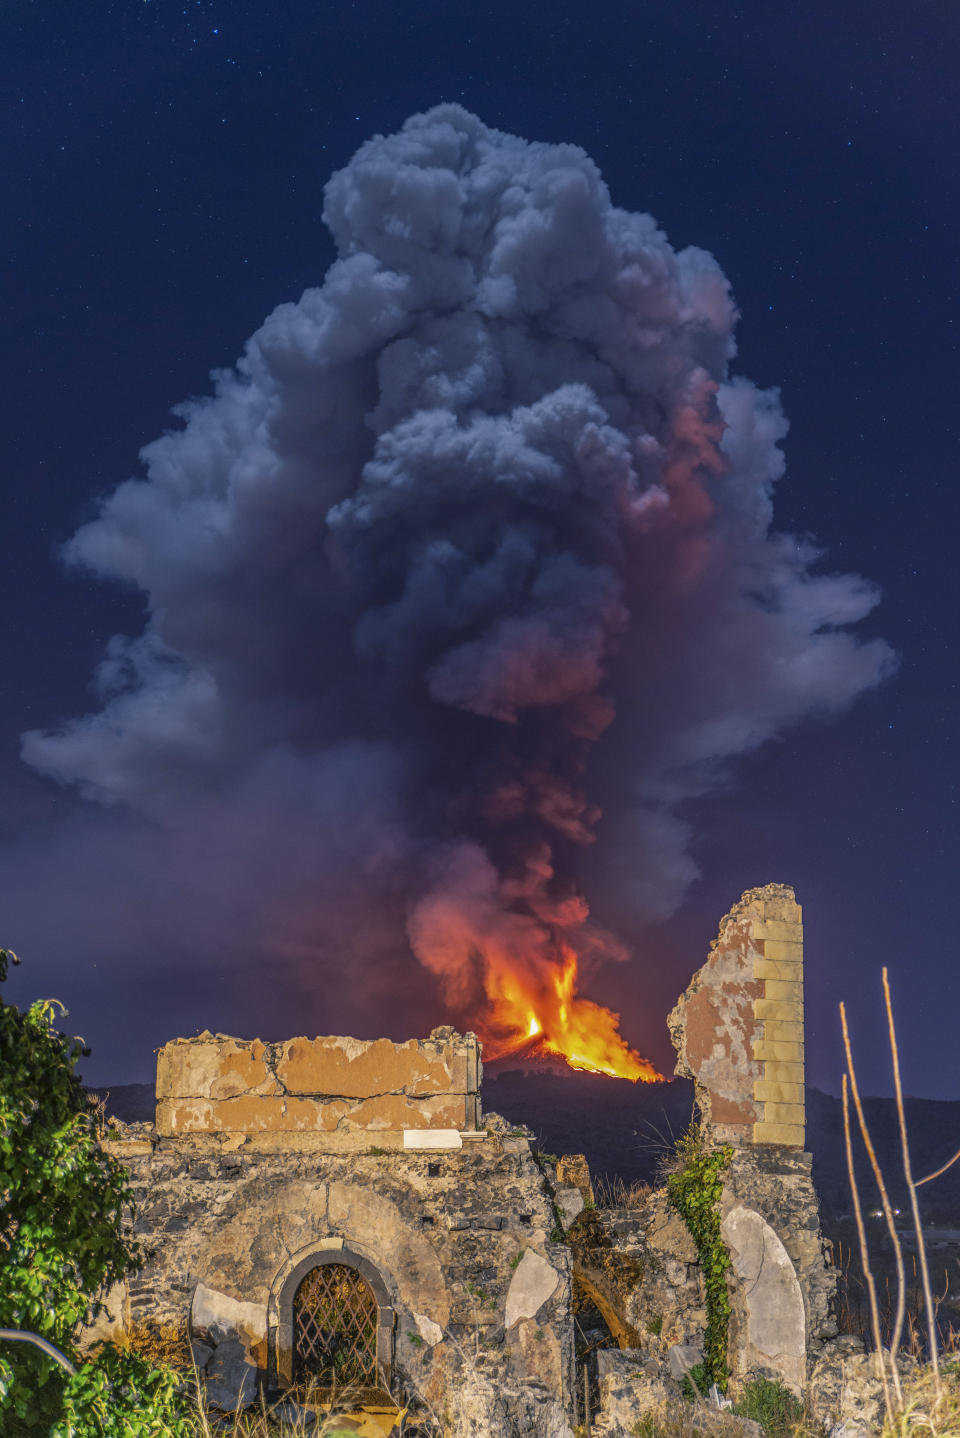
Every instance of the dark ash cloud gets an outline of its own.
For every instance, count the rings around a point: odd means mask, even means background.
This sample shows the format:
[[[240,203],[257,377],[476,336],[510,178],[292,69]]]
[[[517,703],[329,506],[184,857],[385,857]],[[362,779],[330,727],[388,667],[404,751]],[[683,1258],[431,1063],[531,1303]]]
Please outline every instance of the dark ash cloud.
[[[264,963],[302,965],[373,973],[412,948],[455,1012],[502,1034],[494,1010],[514,969],[545,1005],[569,953],[584,969],[626,951],[591,918],[581,882],[584,845],[601,849],[639,921],[671,913],[695,874],[686,804],[717,785],[733,761],[809,715],[838,712],[892,669],[888,646],[850,633],[878,597],[859,577],[818,573],[811,544],[773,531],[772,489],[784,470],[780,398],[729,372],[736,312],[722,270],[703,249],[673,250],[651,217],[616,209],[593,162],[575,146],[532,143],[491,130],[457,106],[442,106],[369,143],[327,184],[324,214],[340,253],[322,286],[277,309],[248,343],[235,370],[216,372],[214,396],[179,406],[181,425],[142,450],[146,476],[122,483],[66,547],[67,563],[144,591],[150,612],[143,635],[112,638],[97,675],[98,709],[55,732],[24,735],[25,762],[93,801],[141,816],[173,873],[188,871],[202,834],[205,872],[228,893],[179,906],[214,932],[230,932],[229,895],[241,895]]]

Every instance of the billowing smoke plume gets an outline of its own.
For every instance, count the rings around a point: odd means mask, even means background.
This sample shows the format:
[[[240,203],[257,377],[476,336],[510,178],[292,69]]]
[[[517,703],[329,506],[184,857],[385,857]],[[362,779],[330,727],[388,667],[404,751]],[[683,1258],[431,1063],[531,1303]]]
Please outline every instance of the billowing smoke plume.
[[[325,891],[345,852],[368,880],[367,908],[400,917],[394,939],[440,980],[451,1014],[478,1023],[496,1044],[539,1032],[614,1068],[626,1061],[614,1017],[576,996],[580,976],[624,948],[592,920],[579,877],[585,847],[600,839],[641,917],[665,916],[695,873],[678,805],[709,790],[727,763],[809,714],[840,709],[889,669],[883,642],[858,643],[846,630],[874,606],[876,594],[858,578],[815,576],[811,547],[771,531],[771,491],[784,466],[778,443],[787,431],[777,394],[728,375],[736,313],[718,263],[702,249],[673,250],[650,216],[615,209],[596,167],[578,147],[532,143],[491,130],[457,106],[442,106],[369,143],[327,184],[324,214],[340,253],[322,286],[277,309],[249,342],[236,370],[215,374],[215,397],[179,407],[183,426],[143,450],[148,477],[123,483],[67,546],[69,562],[145,591],[150,619],[141,637],[112,639],[97,677],[101,708],[56,733],[26,735],[27,762],[103,804],[130,806],[182,834],[222,813],[224,836],[255,793],[256,843],[266,857],[290,824],[291,795],[297,793],[305,886]]]

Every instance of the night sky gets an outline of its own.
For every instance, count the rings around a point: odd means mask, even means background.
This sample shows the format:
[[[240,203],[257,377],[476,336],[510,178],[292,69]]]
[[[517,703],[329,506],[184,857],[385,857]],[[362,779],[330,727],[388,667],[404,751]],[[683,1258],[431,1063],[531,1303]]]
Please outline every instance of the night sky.
[[[409,1037],[449,1018],[443,991],[408,950],[401,880],[354,944],[368,852],[386,841],[364,809],[381,803],[378,777],[341,769],[298,794],[295,777],[256,793],[207,790],[198,809],[102,805],[23,762],[21,734],[54,730],[102,707],[90,684],[111,635],[139,635],[147,615],[142,591],[63,564],[61,548],[123,480],[144,473],[138,451],[180,423],[172,406],[212,392],[210,372],[231,366],[269,313],[322,282],[336,251],[322,219],[323,186],[371,136],[395,134],[410,116],[453,101],[507,135],[583,148],[600,169],[616,206],[652,215],[674,247],[708,250],[728,278],[740,317],[731,372],[779,390],[789,425],[773,527],[819,546],[816,573],[861,575],[881,599],[851,630],[861,644],[883,638],[899,661],[836,714],[806,717],[721,768],[710,790],[677,806],[697,870],[670,917],[631,920],[611,894],[603,825],[582,875],[597,918],[622,935],[631,957],[597,966],[583,993],[621,1013],[624,1037],[661,1069],[673,1064],[664,1018],[741,890],[772,881],[792,883],[806,912],[808,1081],[835,1092],[840,1074],[838,1000],[847,999],[867,1090],[890,1088],[880,1026],[880,966],[888,965],[900,1022],[906,1087],[917,1096],[960,1097],[956,1057],[957,675],[955,655],[958,300],[957,12],[951,1],[790,5],[595,0],[592,5],[377,0],[34,3],[13,0],[0,23],[4,320],[2,727],[0,731],[0,941],[23,956],[7,992],[18,1003],[55,995],[94,1051],[83,1072],[97,1084],[150,1080],[158,1044],[203,1028],[273,1039],[304,1032]],[[319,600],[316,642],[290,631],[291,662],[312,674],[325,625]],[[318,826],[334,834],[349,810],[339,870],[310,845]],[[595,786],[607,808],[631,776],[597,761]]]

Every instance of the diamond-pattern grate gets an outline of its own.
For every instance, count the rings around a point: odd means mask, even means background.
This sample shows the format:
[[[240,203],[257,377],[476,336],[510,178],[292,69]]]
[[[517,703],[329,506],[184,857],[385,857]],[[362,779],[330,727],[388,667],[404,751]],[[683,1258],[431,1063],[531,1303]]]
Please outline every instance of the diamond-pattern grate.
[[[377,1385],[377,1340],[378,1306],[371,1288],[355,1269],[343,1264],[325,1264],[311,1270],[299,1285],[294,1300],[294,1330],[296,1381],[310,1381],[324,1388],[373,1387]]]

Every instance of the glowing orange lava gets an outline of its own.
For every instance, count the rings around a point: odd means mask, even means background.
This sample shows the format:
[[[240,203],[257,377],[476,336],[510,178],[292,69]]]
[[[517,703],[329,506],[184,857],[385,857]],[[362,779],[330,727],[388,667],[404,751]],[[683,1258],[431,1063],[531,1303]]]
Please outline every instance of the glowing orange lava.
[[[486,1060],[502,1059],[523,1051],[526,1056],[549,1055],[561,1058],[573,1069],[596,1072],[634,1081],[654,1082],[663,1078],[653,1066],[627,1045],[618,1031],[619,1015],[589,1000],[577,996],[578,965],[576,954],[564,945],[562,963],[536,975],[517,969],[498,972],[494,993],[488,992],[493,1008],[492,1023],[481,1025]]]

